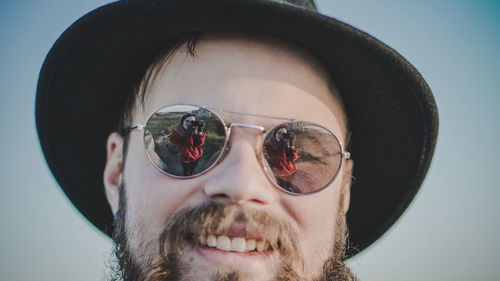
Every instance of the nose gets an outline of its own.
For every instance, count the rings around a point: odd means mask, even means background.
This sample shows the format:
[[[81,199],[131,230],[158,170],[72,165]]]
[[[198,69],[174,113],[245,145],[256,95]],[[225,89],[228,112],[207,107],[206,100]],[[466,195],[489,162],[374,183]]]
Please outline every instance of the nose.
[[[228,153],[222,161],[209,173],[211,174],[205,182],[204,191],[207,196],[214,200],[223,201],[229,201],[240,205],[249,203],[260,204],[268,204],[277,198],[276,190],[265,174],[259,159],[261,152],[262,142],[261,133],[251,129],[245,128],[233,128],[231,133],[230,146]]]

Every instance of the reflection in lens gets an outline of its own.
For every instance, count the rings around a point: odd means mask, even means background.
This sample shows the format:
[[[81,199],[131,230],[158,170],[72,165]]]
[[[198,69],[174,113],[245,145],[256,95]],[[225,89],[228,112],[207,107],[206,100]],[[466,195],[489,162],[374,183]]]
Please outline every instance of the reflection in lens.
[[[202,107],[190,105],[173,105],[162,108],[154,113],[149,119],[146,125],[144,136],[144,141],[148,156],[155,166],[164,172],[170,175],[180,177],[188,177],[195,176],[207,170],[218,159],[224,146],[226,130],[223,122],[214,112]]]
[[[266,136],[264,142],[264,155],[267,162],[269,174],[275,178],[277,184],[285,190],[295,193],[309,193],[317,191],[327,186],[335,177],[340,167],[341,159],[341,149],[340,144],[335,136],[328,130],[320,126],[309,123],[299,122],[289,122],[273,128]]]

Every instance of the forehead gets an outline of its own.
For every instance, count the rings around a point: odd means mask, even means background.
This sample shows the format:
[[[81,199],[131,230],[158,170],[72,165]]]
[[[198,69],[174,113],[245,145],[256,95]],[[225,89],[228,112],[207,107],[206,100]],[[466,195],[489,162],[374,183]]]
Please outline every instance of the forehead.
[[[225,35],[207,35],[199,40],[196,47],[196,56],[188,55],[183,47],[179,48],[163,64],[158,66],[158,73],[147,91],[142,113],[135,117],[143,122],[145,117],[157,109],[167,104],[184,103],[209,106],[213,108],[253,114],[270,116],[314,122],[329,128],[342,136],[345,132],[343,118],[344,114],[341,103],[327,76],[320,63],[315,60],[313,56],[296,46],[270,38],[227,34]],[[254,123],[266,126],[265,122],[274,122],[247,117],[224,116],[228,121]]]

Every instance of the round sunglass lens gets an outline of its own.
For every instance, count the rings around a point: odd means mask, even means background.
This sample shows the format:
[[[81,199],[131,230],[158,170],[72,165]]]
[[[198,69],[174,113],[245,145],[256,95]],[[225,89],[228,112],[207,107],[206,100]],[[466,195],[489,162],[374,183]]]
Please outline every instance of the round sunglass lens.
[[[220,156],[225,145],[226,131],[223,121],[213,112],[203,107],[192,105],[170,105],[162,108],[155,112],[148,120],[144,134],[144,140],[146,152],[152,163],[160,170],[169,175],[179,177],[190,177],[198,175],[208,170],[216,161]]]
[[[334,135],[327,129],[317,125],[301,122],[289,122],[274,128],[266,135],[264,142],[264,155],[267,162],[267,169],[270,176],[274,177],[277,185],[290,192],[300,194],[305,194],[315,192],[329,185],[333,180],[338,172],[342,158],[340,143]]]

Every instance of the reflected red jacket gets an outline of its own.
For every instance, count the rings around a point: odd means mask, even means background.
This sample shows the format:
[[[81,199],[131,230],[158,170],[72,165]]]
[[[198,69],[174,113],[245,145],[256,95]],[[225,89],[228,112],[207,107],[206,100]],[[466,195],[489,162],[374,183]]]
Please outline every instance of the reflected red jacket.
[[[198,134],[194,134],[190,136],[181,136],[177,130],[173,130],[171,134],[170,138],[175,144],[180,153],[181,162],[187,163],[192,162],[198,159],[202,156],[203,150],[201,146],[205,143],[205,135],[202,133]]]
[[[296,173],[297,169],[295,162],[298,157],[298,150],[294,147],[290,148],[287,153],[285,148],[276,143],[268,142],[265,145],[265,149],[267,154],[269,158],[268,160],[271,167],[273,171],[276,176],[287,176]]]

